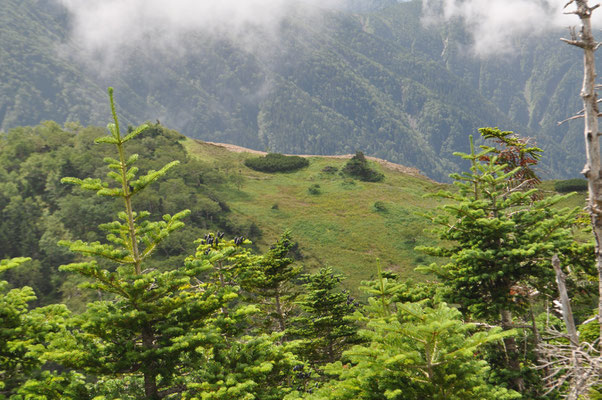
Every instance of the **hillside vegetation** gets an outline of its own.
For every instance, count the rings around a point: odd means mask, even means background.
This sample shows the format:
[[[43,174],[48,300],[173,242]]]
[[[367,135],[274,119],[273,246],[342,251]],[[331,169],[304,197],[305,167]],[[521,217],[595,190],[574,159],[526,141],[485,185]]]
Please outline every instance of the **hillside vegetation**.
[[[376,9],[324,11],[318,25],[302,9],[282,24],[276,42],[252,53],[222,38],[192,33],[175,55],[166,50],[126,52],[119,68],[98,70],[99,60],[83,61],[73,56],[81,51],[69,41],[70,14],[56,2],[6,0],[0,14],[0,129],[36,124],[44,119],[102,125],[109,110],[99,94],[109,81],[124,95],[119,107],[129,123],[157,119],[190,137],[240,145],[259,150],[297,154],[350,154],[356,151],[420,169],[425,175],[440,181],[448,180],[448,173],[461,167],[452,152],[466,149],[467,135],[482,126],[497,126],[536,138],[545,151],[541,165],[548,178],[573,177],[582,169],[582,136],[578,122],[558,127],[556,123],[580,109],[578,93],[581,58],[557,41],[561,31],[541,40],[520,42],[516,55],[480,60],[467,53],[471,38],[455,23],[426,27],[421,24],[421,1],[383,3]]]
[[[288,173],[261,173],[245,167],[244,160],[255,155],[242,152],[232,152],[223,147],[190,139],[185,145],[191,154],[218,166],[223,173],[240,174],[241,179],[238,185],[219,192],[229,205],[233,217],[247,220],[260,227],[263,234],[259,244],[265,246],[272,242],[285,230],[290,229],[293,237],[299,244],[302,258],[300,262],[310,269],[323,265],[329,265],[349,277],[348,284],[350,288],[356,287],[361,280],[373,276],[376,270],[376,258],[380,259],[383,265],[407,277],[416,276],[413,270],[416,266],[427,261],[424,255],[415,251],[415,246],[433,242],[434,238],[427,232],[427,220],[419,215],[439,204],[437,200],[422,197],[440,190],[443,186],[416,173],[410,174],[397,171],[394,166],[387,167],[373,161],[369,164],[384,174],[383,182],[363,182],[340,173],[350,157],[309,157],[310,165],[302,170]],[[307,189],[319,185],[319,194],[313,194]]]
[[[179,160],[181,164],[169,173],[166,178],[140,198],[136,204],[159,213],[173,212],[176,208],[189,208],[192,212],[185,220],[186,227],[172,235],[163,245],[158,254],[157,264],[177,263],[194,251],[194,240],[211,231],[222,231],[232,237],[242,235],[252,240],[258,248],[265,249],[287,229],[291,229],[293,241],[298,242],[297,259],[309,271],[327,264],[350,277],[348,287],[357,288],[360,281],[374,275],[377,257],[385,266],[406,276],[414,275],[413,268],[426,259],[413,250],[416,245],[431,244],[424,219],[417,214],[436,205],[436,201],[421,198],[425,194],[438,190],[442,186],[418,174],[410,175],[370,162],[372,166],[386,174],[382,183],[362,182],[339,173],[347,162],[345,158],[310,157],[308,167],[298,171],[285,173],[261,173],[246,167],[243,162],[254,154],[230,152],[226,148],[190,139],[159,125],[151,125],[143,137],[128,149],[147,156],[140,166],[142,170],[154,169],[167,159]],[[59,183],[62,176],[81,176],[103,177],[107,171],[101,163],[100,148],[91,141],[102,130],[73,124],[64,129],[51,121],[37,126],[15,128],[0,138],[0,259],[27,254],[35,260],[9,274],[9,281],[17,286],[29,285],[35,288],[41,303],[62,298],[80,301],[77,289],[55,269],[73,258],[56,243],[60,240],[82,236],[94,242],[102,237],[102,232],[93,226],[106,222],[105,218],[120,203],[107,201]],[[319,195],[312,194],[307,190],[313,185],[319,185]]]
[[[435,183],[412,169],[357,155],[344,157],[306,156],[302,168],[286,172],[261,172],[243,166],[254,155],[187,138],[156,123],[120,131],[111,87],[109,93],[115,124],[108,124],[108,135],[73,123],[64,128],[53,122],[14,129],[0,136],[1,211],[0,296],[0,397],[11,399],[123,399],[309,400],[389,398],[398,400],[445,399],[554,399],[564,388],[549,392],[537,356],[537,344],[547,340],[537,333],[562,324],[543,305],[555,297],[550,259],[557,254],[571,268],[570,283],[581,285],[573,298],[579,320],[591,319],[593,304],[592,245],[575,239],[580,230],[579,207],[565,208],[570,196],[534,196],[534,190],[523,190],[535,159],[515,169],[499,161],[503,151],[487,148],[462,155],[473,167],[453,176],[455,186]],[[347,170],[359,162],[363,168],[382,175],[377,183],[352,179]],[[418,263],[438,280],[412,282],[410,268]],[[524,142],[508,140],[496,143],[517,150]],[[597,335],[582,324],[584,340],[595,341]],[[595,393],[595,379],[581,389]],[[416,255],[415,247],[431,257]],[[433,236],[424,233],[425,227],[432,228]]]

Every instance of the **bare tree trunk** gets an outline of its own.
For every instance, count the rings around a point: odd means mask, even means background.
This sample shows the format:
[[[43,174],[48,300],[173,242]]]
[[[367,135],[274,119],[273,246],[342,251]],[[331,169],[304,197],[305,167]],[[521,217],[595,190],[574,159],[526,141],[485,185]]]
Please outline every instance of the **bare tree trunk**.
[[[572,353],[571,368],[575,370],[569,383],[569,392],[567,396],[567,400],[577,400],[582,391],[581,379],[583,375],[581,368],[580,361],[577,355],[580,347],[579,338],[575,324],[569,297],[565,283],[565,276],[561,269],[560,261],[557,255],[553,255],[552,264],[556,274],[556,279],[561,302],[563,320],[564,320],[571,345],[574,349]]]
[[[600,173],[600,147],[598,121],[599,111],[597,105],[597,95],[595,91],[595,81],[596,75],[594,54],[599,45],[593,37],[591,25],[591,14],[599,5],[590,7],[587,0],[570,0],[565,6],[565,8],[572,4],[576,5],[576,11],[570,12],[579,16],[582,26],[578,37],[573,30],[571,40],[563,39],[566,43],[582,48],[584,52],[584,73],[583,86],[581,92],[584,108],[584,129],[586,152],[586,164],[582,172],[588,180],[588,187],[589,191],[588,206],[596,244],[596,258],[599,282],[599,308],[598,319],[602,338],[602,223],[602,183]],[[602,350],[602,341],[598,344]]]
[[[561,302],[562,312],[563,317],[567,330],[570,342],[574,346],[579,347],[579,339],[568,294],[565,282],[565,274],[561,271],[560,261],[557,255],[554,255],[552,259],[552,264],[556,274],[556,279]]]
[[[286,328],[285,323],[284,313],[283,312],[280,300],[280,293],[277,292],[275,296],[275,304],[278,323],[279,329],[282,332],[284,332]]]

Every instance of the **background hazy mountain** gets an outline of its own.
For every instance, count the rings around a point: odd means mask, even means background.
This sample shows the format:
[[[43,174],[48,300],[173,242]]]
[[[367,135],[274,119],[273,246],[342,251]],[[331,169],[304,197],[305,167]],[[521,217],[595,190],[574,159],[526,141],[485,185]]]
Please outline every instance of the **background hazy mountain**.
[[[106,85],[115,86],[120,110],[131,124],[156,120],[191,137],[286,153],[340,154],[358,151],[419,169],[432,178],[441,180],[458,167],[452,153],[467,148],[467,136],[483,126],[495,126],[537,138],[537,143],[547,151],[542,170],[547,177],[577,176],[583,163],[580,121],[557,126],[557,122],[580,110],[580,53],[557,40],[563,32],[515,43],[516,52],[482,59],[470,55],[470,37],[458,21],[426,26],[421,22],[422,4],[418,1],[351,1],[344,7],[308,11],[308,5],[290,10],[270,29],[252,27],[252,33],[235,36],[188,30],[175,38],[176,45],[117,47],[109,58],[98,49],[87,49],[71,37],[75,24],[71,12],[53,0],[1,0],[0,15],[0,129],[36,124],[46,119],[105,125],[108,113],[105,96]],[[153,28],[160,32],[162,27],[153,19]]]

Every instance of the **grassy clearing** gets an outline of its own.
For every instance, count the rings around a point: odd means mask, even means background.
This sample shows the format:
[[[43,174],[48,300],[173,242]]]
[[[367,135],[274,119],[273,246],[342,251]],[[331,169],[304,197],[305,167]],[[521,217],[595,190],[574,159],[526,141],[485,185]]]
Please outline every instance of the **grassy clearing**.
[[[357,288],[362,280],[373,278],[376,268],[376,259],[379,258],[384,266],[405,276],[421,280],[424,276],[413,271],[417,265],[431,263],[432,259],[414,250],[414,246],[437,243],[434,235],[429,232],[429,222],[421,214],[441,204],[440,200],[423,196],[449,186],[387,168],[372,161],[370,166],[385,174],[384,182],[372,183],[350,179],[339,174],[347,159],[311,156],[309,167],[290,173],[261,173],[243,166],[244,159],[255,155],[229,151],[224,148],[188,139],[186,144],[189,151],[229,175],[238,177],[231,184],[223,186],[223,195],[232,210],[231,219],[255,222],[264,234],[256,244],[263,251],[286,229],[290,229],[304,257],[302,262],[307,269],[312,270],[327,264],[348,277],[346,285],[351,288]],[[582,207],[585,203],[585,193],[579,193],[560,203],[559,207]],[[547,194],[554,193],[554,181],[546,181],[539,187]],[[589,240],[588,234],[579,234],[580,239]],[[338,172],[323,172],[327,167]]]
[[[347,286],[356,288],[362,280],[373,277],[376,267],[376,259],[380,258],[383,265],[406,276],[423,279],[422,275],[413,272],[416,266],[429,261],[428,257],[413,250],[416,245],[435,243],[434,236],[427,231],[428,222],[417,214],[435,208],[440,201],[430,198],[423,198],[424,194],[439,191],[443,186],[425,178],[415,177],[385,168],[371,161],[372,167],[385,174],[385,181],[377,183],[363,182],[345,177],[338,173],[322,172],[328,166],[341,170],[347,159],[320,157],[310,157],[310,166],[296,172],[271,174],[254,171],[244,166],[243,160],[251,154],[231,152],[217,146],[190,140],[187,145],[190,152],[221,169],[228,167],[230,172],[243,177],[241,186],[231,185],[223,193],[232,210],[232,218],[243,219],[256,223],[264,234],[257,244],[260,249],[266,249],[285,229],[290,229],[295,240],[299,242],[305,267],[312,270],[324,265],[329,265],[348,276]],[[308,189],[315,185],[319,186],[318,194]]]

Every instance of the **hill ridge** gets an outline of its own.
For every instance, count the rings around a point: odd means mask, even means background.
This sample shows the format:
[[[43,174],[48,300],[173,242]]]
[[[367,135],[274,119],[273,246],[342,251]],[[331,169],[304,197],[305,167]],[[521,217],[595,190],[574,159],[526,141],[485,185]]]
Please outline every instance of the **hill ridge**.
[[[420,178],[436,183],[440,183],[430,178],[417,168],[410,167],[395,163],[379,158],[371,156],[365,156],[368,160],[376,162],[388,169],[406,174],[412,176]],[[238,153],[247,153],[261,155],[266,155],[268,152],[256,150],[236,145],[226,143],[205,141],[198,139],[192,139],[198,142],[225,148],[226,150]],[[284,154],[287,155],[295,155],[307,158],[314,157],[323,158],[348,159],[354,156],[354,154],[332,155],[295,154]]]

